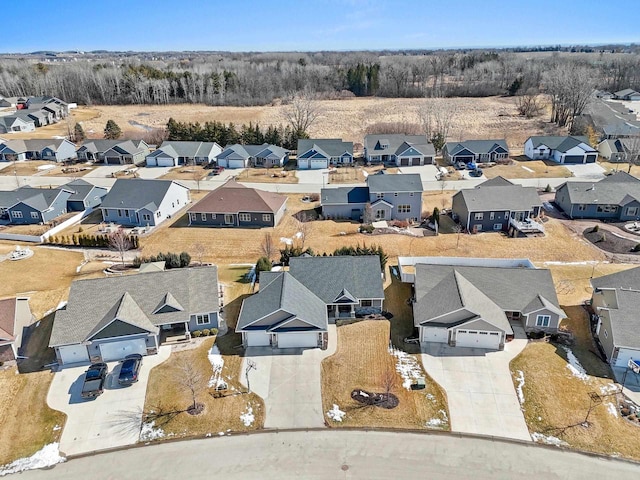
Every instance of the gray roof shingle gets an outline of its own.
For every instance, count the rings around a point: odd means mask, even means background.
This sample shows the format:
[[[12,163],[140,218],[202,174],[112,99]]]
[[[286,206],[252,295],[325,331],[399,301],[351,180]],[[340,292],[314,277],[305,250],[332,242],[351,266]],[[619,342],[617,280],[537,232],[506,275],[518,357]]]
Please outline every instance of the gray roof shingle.
[[[587,152],[595,152],[596,150],[589,145],[589,140],[583,136],[530,136],[534,148],[537,148],[542,145],[546,146],[549,148],[563,153],[579,145],[584,144],[583,149]]]
[[[369,175],[367,178],[367,183],[370,193],[374,194],[379,193],[384,193],[395,192],[399,193],[404,192],[422,192],[423,190],[422,182],[420,174],[394,174],[392,175]]]
[[[388,154],[399,155],[411,147],[426,156],[431,156],[435,155],[435,150],[433,146],[427,139],[425,135],[384,134],[371,134],[364,137],[364,146],[368,155],[379,155]]]
[[[569,181],[556,188],[559,193],[566,189],[570,203],[575,204],[601,204],[624,205],[633,199],[640,200],[640,180],[622,171],[618,172],[593,183],[587,182]]]
[[[153,211],[159,207],[172,184],[178,185],[186,189],[186,187],[174,181],[168,180],[134,179],[117,179],[109,192],[102,201],[101,208],[123,208],[136,209],[147,208]]]
[[[535,206],[542,206],[542,202],[535,187],[525,187],[511,183],[501,177],[497,177],[481,184],[473,188],[460,190],[453,196],[462,198],[469,212],[500,211],[529,211]]]
[[[369,187],[338,187],[336,188],[322,188],[320,196],[322,205],[361,204],[369,202]]]
[[[326,158],[333,157],[338,157],[344,154],[346,152],[353,156],[353,142],[346,142],[339,139],[298,139],[298,156],[300,157],[310,150],[315,150],[323,154]]]
[[[445,147],[450,155],[455,155],[464,149],[466,149],[476,154],[487,154],[493,151],[497,148],[500,147],[508,152],[509,150],[505,139],[497,139],[495,140],[469,140],[461,142],[446,142]]]

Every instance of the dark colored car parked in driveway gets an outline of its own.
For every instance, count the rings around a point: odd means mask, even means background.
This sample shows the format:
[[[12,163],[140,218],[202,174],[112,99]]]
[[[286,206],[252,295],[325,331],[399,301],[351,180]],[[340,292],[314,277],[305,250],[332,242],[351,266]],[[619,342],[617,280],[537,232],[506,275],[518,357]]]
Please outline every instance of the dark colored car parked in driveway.
[[[104,385],[108,371],[108,366],[104,363],[97,363],[91,365],[85,373],[85,375],[81,393],[81,397],[87,399],[96,397],[102,394],[104,390]]]
[[[142,362],[142,355],[138,354],[130,354],[132,355],[127,355],[121,365],[120,372],[118,378],[118,383],[121,385],[130,385],[138,381],[138,376],[139,372]]]

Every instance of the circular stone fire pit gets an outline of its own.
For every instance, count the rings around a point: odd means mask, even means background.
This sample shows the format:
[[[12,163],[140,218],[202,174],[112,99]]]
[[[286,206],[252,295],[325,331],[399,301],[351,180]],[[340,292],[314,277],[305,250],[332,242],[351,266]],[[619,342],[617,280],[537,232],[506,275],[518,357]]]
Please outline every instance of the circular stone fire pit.
[[[373,393],[365,391],[361,389],[356,389],[351,392],[351,398],[360,403],[366,405],[374,406],[386,409],[393,409],[399,405],[399,401],[398,397],[391,393]]]

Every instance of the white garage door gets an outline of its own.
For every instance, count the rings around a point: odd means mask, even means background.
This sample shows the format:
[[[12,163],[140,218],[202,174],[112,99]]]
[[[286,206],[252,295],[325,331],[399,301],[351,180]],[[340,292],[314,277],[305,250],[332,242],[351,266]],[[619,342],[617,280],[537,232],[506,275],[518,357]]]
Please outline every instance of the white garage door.
[[[234,169],[235,168],[244,168],[244,161],[242,160],[229,160],[228,163],[228,168]]]
[[[632,358],[637,361],[640,361],[640,351],[623,348],[620,348],[618,355],[615,362],[615,367],[628,367],[629,359]]]
[[[311,160],[310,167],[312,169],[317,169],[328,168],[328,162],[325,160]]]
[[[270,334],[262,332],[246,332],[245,334],[246,342],[247,346],[270,346]]]
[[[71,364],[75,363],[88,362],[89,358],[87,347],[83,345],[70,345],[57,348],[59,353],[62,364]]]
[[[448,332],[447,328],[441,327],[422,327],[422,342],[427,342],[448,343]]]
[[[99,345],[101,356],[103,361],[123,360],[127,355],[137,353],[144,355],[146,355],[146,344],[144,339],[134,339],[130,340],[126,340],[101,344]]]
[[[318,346],[318,334],[315,332],[299,332],[295,333],[281,333],[277,335],[278,348],[313,348]]]
[[[456,346],[463,347],[490,349],[499,349],[500,341],[500,333],[496,332],[490,332],[458,329],[456,333]]]
[[[157,165],[163,167],[171,167],[175,165],[174,160],[173,158],[167,157],[157,157]]]
[[[156,157],[153,157],[149,156],[151,157],[146,157],[146,166],[157,166],[157,161]]]

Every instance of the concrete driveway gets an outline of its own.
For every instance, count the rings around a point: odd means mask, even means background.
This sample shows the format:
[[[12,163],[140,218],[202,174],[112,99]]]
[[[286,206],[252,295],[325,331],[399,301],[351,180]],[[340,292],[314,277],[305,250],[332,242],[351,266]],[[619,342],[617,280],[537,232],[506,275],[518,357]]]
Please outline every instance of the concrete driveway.
[[[273,349],[269,347],[251,347],[246,350],[242,368],[242,381],[246,382],[244,375],[248,361],[255,361],[256,369],[249,372],[250,389],[264,399],[266,412],[265,428],[287,429],[292,428],[311,428],[324,426],[324,415],[322,409],[321,386],[321,361],[335,352],[337,345],[337,333],[335,325],[329,325],[328,349],[323,351],[318,348],[312,349]]]
[[[446,391],[450,413],[451,431],[527,440],[531,440],[513,383],[508,363],[523,350],[527,343],[526,338],[517,338],[505,345],[505,351],[500,351],[455,347],[437,343],[427,343],[423,345],[422,361],[425,369]]]
[[[429,165],[417,166],[404,166],[399,168],[398,172],[402,174],[420,174],[422,182],[429,181],[433,181],[437,180],[437,176],[439,172],[437,165],[427,164]]]
[[[140,178],[147,179],[155,179],[160,177],[170,172],[174,167],[142,167],[137,170],[136,173]]]
[[[589,163],[587,164],[564,164],[562,165],[572,172],[574,176],[578,178],[595,179],[600,179],[604,178],[605,169],[596,163]]]
[[[169,358],[171,347],[160,347],[158,354],[144,357],[138,382],[128,387],[120,387],[117,383],[120,362],[108,362],[109,370],[104,394],[92,400],[83,400],[80,395],[87,365],[67,367],[55,373],[46,401],[51,408],[62,411],[68,416],[60,441],[60,451],[65,455],[74,455],[133,444],[138,441],[149,374],[152,368]]]

